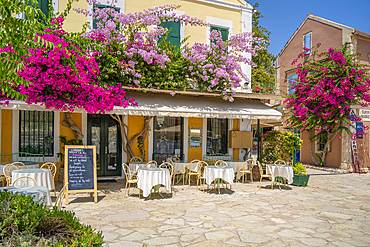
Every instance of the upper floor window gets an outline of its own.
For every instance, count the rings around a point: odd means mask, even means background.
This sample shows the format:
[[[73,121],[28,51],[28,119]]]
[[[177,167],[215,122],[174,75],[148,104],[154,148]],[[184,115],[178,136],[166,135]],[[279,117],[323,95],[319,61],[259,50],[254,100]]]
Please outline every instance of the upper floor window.
[[[94,5],[94,10],[96,7],[100,9],[110,8],[114,8],[116,10],[114,11],[120,12],[120,8],[116,7],[114,7],[107,5]],[[97,25],[101,20],[98,19],[94,19],[93,22],[93,29],[97,29]],[[111,15],[107,20],[107,21],[109,20],[113,20],[113,18]],[[118,29],[118,26],[115,28]],[[104,23],[103,24],[104,26]]]
[[[306,48],[311,49],[311,35],[312,33],[310,32],[304,35],[304,48]],[[310,51],[308,51],[307,54],[310,54]]]
[[[221,37],[223,41],[229,40],[228,39],[229,32],[228,28],[224,28],[220,27],[211,26],[210,32],[211,30],[211,32],[215,30],[221,33]]]
[[[207,154],[217,154],[215,153],[227,154],[228,152],[228,119],[210,118],[208,119],[207,120],[207,148],[206,150]]]
[[[164,22],[160,24],[163,28],[167,28],[169,30],[168,32],[167,39],[166,41],[176,46],[177,47],[179,46],[181,41],[180,32],[180,22]],[[162,41],[162,37],[158,42],[160,43]]]
[[[39,20],[45,23],[45,22],[49,15],[49,0],[38,0],[38,6],[34,6],[35,8],[39,8],[45,16],[46,19],[40,15],[39,16]],[[25,15],[24,16],[27,20],[27,15]],[[30,5],[30,4],[31,3],[27,4]]]
[[[42,154],[46,156],[54,156],[54,112],[44,111],[27,111],[19,110],[19,119],[20,123],[19,128],[19,152],[23,152],[35,154]]]
[[[298,75],[292,75],[294,76],[290,76],[288,80],[289,95],[293,94],[295,92],[295,88],[293,88],[294,84],[295,84],[298,77]]]

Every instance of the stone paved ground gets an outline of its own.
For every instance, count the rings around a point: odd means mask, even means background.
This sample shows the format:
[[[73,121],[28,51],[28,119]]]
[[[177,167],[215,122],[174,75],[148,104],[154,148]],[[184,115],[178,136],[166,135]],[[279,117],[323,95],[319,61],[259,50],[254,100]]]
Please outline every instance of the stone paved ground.
[[[308,187],[299,187],[291,186],[287,189],[278,189],[272,190],[265,188],[258,190],[258,183],[234,184],[232,189],[233,194],[225,194],[205,193],[196,190],[195,186],[189,186],[175,185],[175,192],[171,198],[139,199],[137,189],[132,189],[129,197],[123,198],[124,185],[123,181],[116,183],[99,183],[99,202],[95,204],[90,202],[82,203],[84,201],[91,201],[89,198],[78,196],[65,208],[75,212],[82,222],[91,225],[104,234],[105,246],[113,247],[132,246],[289,246],[370,246],[370,174],[339,174],[307,169],[311,175]],[[262,184],[263,188],[270,183],[266,180]]]

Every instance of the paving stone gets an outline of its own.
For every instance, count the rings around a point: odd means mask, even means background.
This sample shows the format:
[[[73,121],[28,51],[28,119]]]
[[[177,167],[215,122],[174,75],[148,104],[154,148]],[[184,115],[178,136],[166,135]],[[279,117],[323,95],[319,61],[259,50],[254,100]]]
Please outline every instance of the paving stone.
[[[177,243],[178,241],[176,237],[156,237],[158,238],[153,238],[149,240],[145,240],[144,243],[148,245],[157,245],[161,246],[166,245]]]
[[[111,243],[110,242],[109,247],[142,247],[143,245],[144,244],[135,242],[123,241],[119,241],[121,242]]]
[[[286,230],[283,230],[277,233],[279,235],[283,237],[290,238],[307,238],[311,236],[308,235],[303,233],[288,229],[284,229]]]
[[[215,232],[209,232],[205,233],[205,235],[206,239],[211,240],[224,240],[235,235],[235,234],[232,233],[227,231],[217,231]]]
[[[269,239],[264,236],[265,235],[252,233],[245,231],[238,231],[239,236],[242,242],[249,243],[254,243],[258,244],[263,243],[269,241]]]
[[[315,238],[302,238],[301,241],[305,244],[312,246],[323,246],[327,244],[327,241],[323,240],[325,239]]]
[[[134,232],[134,233],[128,235],[122,238],[121,239],[121,240],[134,241],[140,241],[146,238],[145,237],[143,234],[142,234],[138,232]]]

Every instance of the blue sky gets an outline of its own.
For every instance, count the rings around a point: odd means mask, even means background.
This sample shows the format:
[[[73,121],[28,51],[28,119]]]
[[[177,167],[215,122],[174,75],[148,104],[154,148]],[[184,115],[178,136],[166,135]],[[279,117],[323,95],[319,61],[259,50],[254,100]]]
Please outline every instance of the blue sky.
[[[370,33],[370,16],[369,12],[370,8],[370,0],[354,0],[350,1],[338,0],[311,0],[307,1],[299,0],[248,0],[253,6],[256,1],[260,4],[258,9],[264,17],[260,20],[260,24],[268,29],[271,33],[271,44],[268,50],[274,54],[278,54],[295,31],[304,20],[308,13],[351,27],[357,30]]]

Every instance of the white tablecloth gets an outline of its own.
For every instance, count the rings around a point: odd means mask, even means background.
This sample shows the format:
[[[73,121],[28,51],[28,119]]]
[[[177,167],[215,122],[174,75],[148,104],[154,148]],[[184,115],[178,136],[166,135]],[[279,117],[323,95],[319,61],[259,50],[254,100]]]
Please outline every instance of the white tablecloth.
[[[293,171],[292,166],[287,165],[283,165],[267,164],[266,166],[266,170],[267,174],[271,174],[272,176],[273,182],[275,179],[275,177],[282,177],[286,179],[287,179],[289,184],[293,183],[293,178],[294,174]]]
[[[232,184],[235,177],[234,171],[232,167],[212,166],[206,166],[204,170],[204,176],[207,184],[210,185],[215,179],[220,178],[227,182],[227,183]]]
[[[137,172],[138,168],[143,167],[147,164],[145,163],[129,163],[129,167],[131,172]]]
[[[241,169],[244,162],[227,162],[228,166],[233,168],[235,174],[236,172],[237,174],[237,178],[241,177],[244,174],[240,173],[239,172],[240,168]],[[246,164],[246,169],[248,169],[248,164]]]
[[[171,192],[171,178],[169,170],[164,168],[149,168],[143,167],[145,168],[139,168],[138,171],[138,180],[137,187],[143,191],[143,196],[145,197],[149,196],[150,192],[151,189],[156,185],[164,185],[166,189],[166,190]]]
[[[29,169],[35,168],[39,168],[39,164],[37,163],[33,163],[35,164],[26,164],[26,168]],[[0,175],[4,175],[3,173],[3,169],[5,165],[9,163],[10,164],[13,162],[9,162],[5,164],[1,164],[0,167]]]
[[[22,194],[31,195],[34,197],[34,201],[38,201],[43,200],[42,202],[46,205],[48,206],[52,206],[52,202],[51,199],[50,194],[47,188],[42,186],[10,186],[6,187],[0,187],[0,191],[9,191],[13,193],[19,192],[17,193]]]
[[[34,168],[32,169],[28,169],[16,170],[12,171],[12,181],[13,181],[19,177],[23,176],[27,176],[31,177],[37,181],[38,186],[42,186],[48,188],[49,190],[53,190],[54,188],[54,183],[50,169],[46,169]],[[35,184],[33,183],[33,181],[31,185]]]

